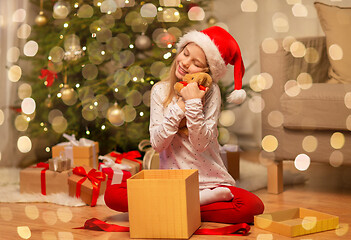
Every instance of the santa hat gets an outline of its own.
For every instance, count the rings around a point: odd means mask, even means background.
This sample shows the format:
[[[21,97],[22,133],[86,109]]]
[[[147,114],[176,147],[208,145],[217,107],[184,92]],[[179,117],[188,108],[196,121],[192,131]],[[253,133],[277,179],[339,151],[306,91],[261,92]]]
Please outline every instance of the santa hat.
[[[212,26],[212,27],[199,31],[194,30],[187,33],[182,37],[180,39],[177,45],[178,52],[182,50],[188,43],[193,42],[203,49],[207,59],[211,73],[214,82],[218,82],[225,75],[228,64],[234,65],[234,90],[227,99],[228,102],[239,104],[245,100],[246,96],[246,92],[242,88],[242,79],[245,69],[241,55],[241,52],[237,42],[227,31],[220,27],[216,26]]]

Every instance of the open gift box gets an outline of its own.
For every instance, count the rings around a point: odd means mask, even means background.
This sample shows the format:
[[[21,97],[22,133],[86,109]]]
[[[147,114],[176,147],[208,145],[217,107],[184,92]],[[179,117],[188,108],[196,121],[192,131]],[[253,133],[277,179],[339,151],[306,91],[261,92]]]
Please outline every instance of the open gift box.
[[[129,219],[130,225],[130,238],[178,238],[187,239],[201,226],[199,191],[198,170],[185,169],[183,170],[144,170],[131,177],[127,181]]]
[[[286,236],[290,237],[294,237],[313,233],[325,231],[338,228],[339,222],[339,217],[317,211],[312,210],[303,208],[296,208],[270,213],[265,213],[254,217],[254,225],[259,228]]]

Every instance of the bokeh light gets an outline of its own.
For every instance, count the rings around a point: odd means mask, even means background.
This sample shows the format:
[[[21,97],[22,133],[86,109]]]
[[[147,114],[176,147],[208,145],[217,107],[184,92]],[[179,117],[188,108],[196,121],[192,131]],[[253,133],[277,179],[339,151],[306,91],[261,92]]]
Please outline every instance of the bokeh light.
[[[332,46],[331,44],[328,50],[330,51],[328,51],[329,55],[331,58],[331,59],[335,61],[340,60],[343,58],[343,49],[339,46],[341,45],[336,44],[332,44]]]
[[[84,78],[88,80],[92,80],[96,78],[98,74],[98,69],[96,65],[92,64],[89,64],[85,65],[82,69],[82,74]]]
[[[227,127],[232,126],[235,122],[235,115],[233,111],[231,110],[224,110],[220,113],[219,122],[222,126]]]
[[[15,22],[24,22],[26,17],[26,13],[25,9],[20,9],[22,8],[18,9],[13,13],[12,17],[12,21]]]
[[[290,46],[290,51],[293,56],[297,58],[301,58],[305,56],[306,52],[306,48],[304,44],[303,43],[299,41],[297,41],[293,42]]]
[[[21,25],[17,30],[17,37],[21,39],[26,39],[30,36],[31,32],[31,26],[25,23]]]
[[[122,110],[124,114],[124,118],[125,122],[131,122],[135,120],[137,113],[136,115],[136,111],[134,107],[130,105],[125,105],[122,109]]]
[[[277,32],[279,33],[284,32],[288,32],[289,30],[289,25],[288,18],[284,13],[278,12],[274,14],[272,18],[273,27],[276,33]]]
[[[56,233],[51,231],[43,231],[41,234],[43,240],[57,240]]]
[[[262,228],[260,229],[265,229],[269,227],[272,223],[273,222],[272,215],[270,214],[265,214],[264,217],[264,221],[259,218],[255,219],[256,220],[258,221],[254,223],[256,224],[257,222],[257,227]]]
[[[301,88],[298,86],[297,81],[293,80],[288,80],[285,84],[284,86],[285,92],[288,96],[293,97],[297,96],[301,91]]]
[[[265,105],[264,99],[260,96],[254,96],[250,98],[248,102],[249,108],[252,112],[256,113],[260,113],[264,109]]]
[[[351,115],[349,115],[346,119],[346,128],[351,131]],[[0,122],[1,124],[1,120]]]
[[[132,106],[137,106],[141,104],[142,100],[142,96],[140,92],[136,90],[131,90],[133,91],[130,91],[126,97],[126,100],[127,104],[131,105]]]
[[[96,108],[91,104],[88,104],[84,106],[82,111],[82,115],[84,119],[88,121],[92,121],[96,119],[98,116],[98,112]]]
[[[170,7],[175,7],[179,6],[179,5],[181,1],[182,0],[161,0],[159,1],[161,6]]]
[[[114,75],[114,86],[125,86],[131,81],[132,77],[130,73],[127,70],[123,69],[118,69]]]
[[[55,63],[61,62],[64,56],[64,50],[60,47],[56,46],[54,47],[50,50],[49,55],[51,57],[51,61]]]
[[[273,111],[272,111],[268,114],[267,119],[269,124],[273,127],[278,127],[282,126],[282,125],[284,121],[284,115],[279,111],[275,111],[277,110]]]
[[[67,120],[62,116],[57,116],[53,118],[52,123],[52,127],[55,132],[60,133],[64,133],[66,131],[68,124]]]
[[[347,92],[345,95],[344,100],[345,106],[349,109],[351,109],[351,92]]]
[[[334,132],[336,133],[333,133],[330,139],[330,143],[333,148],[336,149],[340,149],[344,146],[345,142],[345,137],[343,133],[339,132]]]
[[[349,231],[349,224],[347,223],[339,223],[338,229],[337,227],[335,230],[336,235],[340,237],[346,235]]]
[[[301,171],[304,171],[308,169],[310,165],[310,157],[308,155],[304,154],[300,154],[295,158],[294,163],[295,168]]]
[[[113,0],[105,0],[101,3],[100,10],[103,13],[112,13],[116,11],[117,9],[117,5],[115,1]]]
[[[53,124],[52,123],[55,117],[62,116],[63,116],[63,114],[60,110],[56,109],[54,109],[50,111],[48,115],[48,119],[49,123]]]
[[[72,232],[58,232],[58,239],[70,240],[74,240],[74,237]]]
[[[143,104],[147,106],[148,107],[150,107],[150,101],[151,91],[150,90],[146,91],[143,95]],[[351,118],[350,116],[350,120],[351,122]]]
[[[338,150],[336,150],[332,152],[330,156],[329,161],[330,165],[334,167],[339,167],[343,164],[344,160],[344,156],[342,152]]]
[[[47,225],[52,225],[56,224],[57,220],[57,216],[55,212],[53,211],[45,211],[42,213],[42,217],[44,221]]]
[[[201,7],[195,6],[191,8],[190,9],[188,12],[188,16],[189,20],[194,21],[200,21],[204,20],[205,16],[205,12]],[[179,11],[178,13],[178,21],[179,19]]]
[[[21,104],[21,108],[22,112],[26,114],[30,114],[34,113],[34,112],[36,108],[36,104],[34,100],[35,99],[30,98],[27,98],[23,99],[23,100]]]
[[[313,216],[307,216],[303,218],[302,223],[302,227],[306,230],[310,230],[314,228],[316,226],[317,222],[317,217]]]
[[[255,0],[243,0],[241,3],[241,10],[244,12],[257,12],[258,8],[258,6]]]
[[[223,145],[229,142],[230,138],[230,134],[227,128],[219,128],[219,136],[218,140],[221,145]]]
[[[155,17],[157,14],[157,9],[155,5],[151,3],[147,3],[143,5],[140,10],[140,13],[142,17],[151,18]]]
[[[25,136],[22,136],[18,138],[17,143],[17,148],[18,148],[20,152],[25,153],[29,152],[30,150],[31,152],[32,147],[32,143],[29,137]]]
[[[57,215],[60,221],[64,222],[66,223],[71,221],[73,217],[73,214],[70,208],[66,207],[62,207],[57,209]]]
[[[293,5],[299,3],[301,3],[302,0],[286,0],[286,1],[289,5]]]
[[[27,116],[23,115],[17,115],[14,122],[15,128],[19,131],[26,131],[28,129],[29,123],[27,120]]]
[[[66,18],[68,14],[69,14],[71,9],[69,3],[68,3],[65,1],[59,1],[55,3],[53,9],[53,17],[56,19],[62,19]]]
[[[32,92],[32,88],[30,84],[26,83],[23,83],[19,86],[18,91],[18,97],[23,100],[23,99],[28,98],[31,96]]]
[[[8,79],[12,82],[18,82],[22,75],[22,70],[18,65],[14,65],[10,67],[8,71]]]
[[[12,47],[7,50],[7,61],[11,63],[14,63],[18,61],[20,55],[20,51],[19,48],[15,47]]]
[[[263,40],[262,45],[262,49],[265,53],[270,54],[276,53],[278,50],[278,43],[275,39],[271,38],[267,38]]]
[[[273,240],[274,238],[273,239],[273,234],[264,234],[260,233],[262,234],[258,234],[256,238],[256,240]]]
[[[285,51],[290,52],[290,50],[291,44],[295,42],[296,40],[296,38],[292,36],[288,36],[284,38],[282,44]]]
[[[27,226],[18,226],[17,228],[17,232],[19,236],[23,239],[27,239],[31,238],[31,232],[29,227]]]
[[[264,151],[265,150],[267,152],[272,152],[276,150],[278,146],[278,141],[276,137],[272,135],[268,135],[266,136],[262,139],[262,140],[261,144]]]
[[[120,62],[124,65],[122,66],[126,66],[125,67],[132,65],[135,61],[135,57],[133,52],[129,50],[126,50],[119,53]]]
[[[297,85],[302,89],[308,89],[312,87],[313,79],[312,81],[312,76],[308,73],[303,72],[299,74],[296,81],[297,81]]]
[[[25,208],[25,213],[28,218],[32,220],[35,220],[39,218],[39,211],[37,207],[38,206],[32,205],[26,205]]]
[[[77,16],[80,18],[91,18],[93,16],[94,12],[93,8],[88,4],[85,4],[81,5],[77,13]]]
[[[37,53],[39,48],[38,43],[32,40],[28,41],[24,46],[24,47],[23,51],[26,56],[31,57],[35,56]]]
[[[315,48],[309,47],[311,48],[307,48],[306,51],[304,58],[307,63],[317,63],[319,61],[320,57],[318,52]]]
[[[297,4],[294,4],[292,8],[292,12],[295,17],[307,17],[308,13],[308,11],[305,5],[304,5],[300,3],[295,3]]]
[[[302,142],[302,148],[307,152],[312,152],[316,151],[316,150],[318,146],[318,139],[315,137],[311,135],[304,137],[304,138]]]

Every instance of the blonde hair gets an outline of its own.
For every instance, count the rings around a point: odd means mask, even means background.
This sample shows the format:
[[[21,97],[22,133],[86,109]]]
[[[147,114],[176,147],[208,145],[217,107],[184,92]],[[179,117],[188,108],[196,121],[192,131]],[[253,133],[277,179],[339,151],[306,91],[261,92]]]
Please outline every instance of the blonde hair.
[[[167,96],[164,101],[163,104],[164,107],[167,107],[172,100],[173,98],[176,94],[174,88],[175,83],[179,81],[178,80],[175,74],[176,68],[176,62],[177,61],[173,60],[168,77],[165,78],[161,81],[168,81],[169,83],[168,93]]]

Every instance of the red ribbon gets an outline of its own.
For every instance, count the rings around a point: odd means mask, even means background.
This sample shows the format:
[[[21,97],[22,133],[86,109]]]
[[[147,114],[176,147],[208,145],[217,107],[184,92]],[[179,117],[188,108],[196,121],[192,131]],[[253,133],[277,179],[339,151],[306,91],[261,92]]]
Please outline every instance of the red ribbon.
[[[205,228],[199,229],[194,232],[194,235],[238,235],[240,236],[247,235],[250,230],[250,226],[248,224],[244,223],[238,223],[240,224],[235,224],[219,228],[209,229],[210,228]],[[129,232],[129,227],[121,226],[114,224],[109,224],[96,218],[92,218],[88,220],[87,220],[84,225],[83,227],[73,228],[76,229],[85,229],[98,231],[115,232]]]
[[[202,85],[198,85],[199,89],[205,91],[206,89],[207,88]],[[188,83],[184,81],[179,81],[179,83],[183,84],[184,87],[188,85]]]
[[[141,154],[136,150],[132,151],[130,151],[125,153],[121,153],[111,152],[110,155],[111,157],[115,157],[116,158],[115,161],[116,163],[120,164],[122,163],[122,159],[128,159],[135,162],[139,164],[139,171],[143,170],[142,169],[142,163],[135,159],[136,158],[141,157]]]
[[[47,69],[41,69],[41,76],[39,76],[40,79],[44,79],[46,76],[46,80],[47,82],[46,87],[50,87],[53,83],[54,81],[57,77],[57,73],[49,70]]]
[[[46,195],[46,177],[45,173],[48,168],[49,170],[49,165],[48,163],[40,162],[41,163],[36,163],[38,164],[34,167],[37,168],[45,168],[41,170],[41,193],[44,195]]]
[[[92,200],[91,205],[92,207],[96,205],[97,199],[99,195],[99,193],[101,181],[105,181],[106,177],[105,174],[95,169],[91,169],[87,174],[83,167],[76,167],[73,169],[73,173],[80,176],[84,176],[83,177],[82,179],[78,181],[76,189],[76,197],[79,198],[80,196],[82,183],[87,179],[91,181],[93,188]]]

